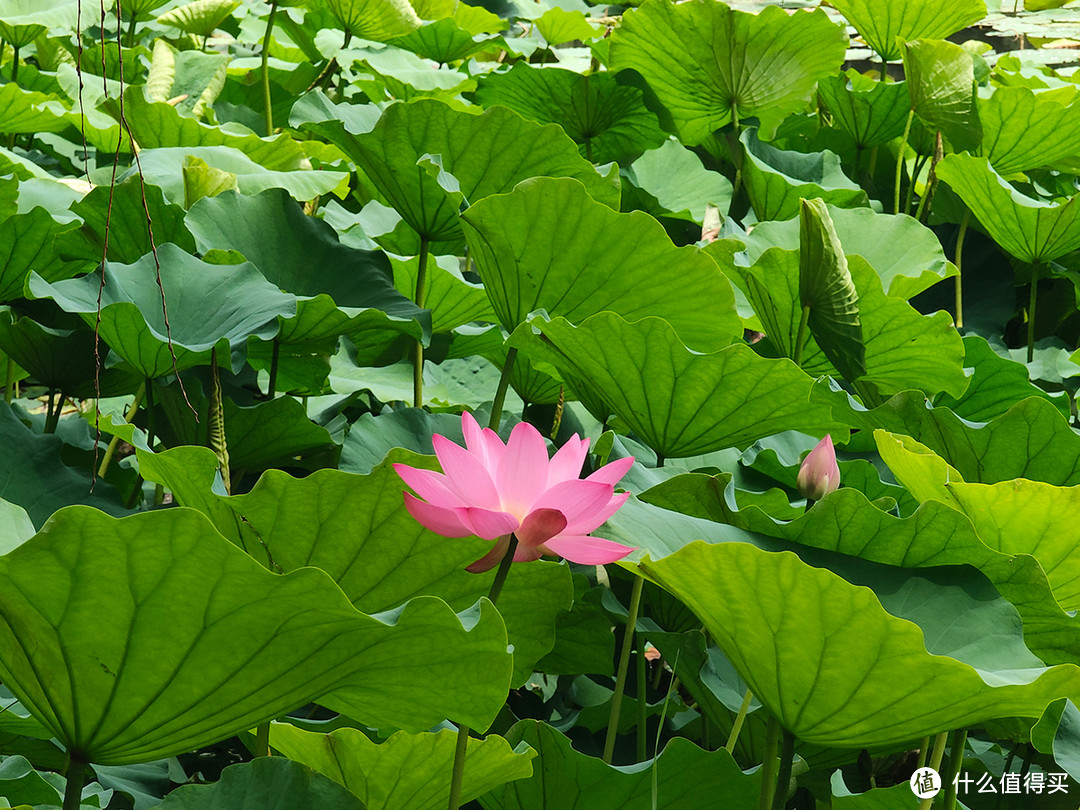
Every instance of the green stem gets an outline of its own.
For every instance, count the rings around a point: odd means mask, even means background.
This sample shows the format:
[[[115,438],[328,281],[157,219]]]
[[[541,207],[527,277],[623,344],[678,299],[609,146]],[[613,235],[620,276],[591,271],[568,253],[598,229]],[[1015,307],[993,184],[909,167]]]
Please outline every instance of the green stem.
[[[764,756],[762,766],[761,792],[759,798],[759,810],[770,810],[775,789],[778,766],[777,759],[778,746],[780,735],[780,724],[776,717],[770,715],[767,726]]]
[[[272,352],[267,394],[268,398],[271,399],[275,398],[279,363],[280,345],[279,341],[275,338],[272,344]]]
[[[418,261],[417,280],[414,301],[419,308],[423,308],[426,297],[426,276],[428,256],[428,239],[422,236],[420,240],[420,251]],[[419,408],[423,407],[423,345],[421,340],[417,340],[415,347],[413,383],[414,395],[414,407]]]
[[[808,321],[811,309],[810,305],[804,305],[802,311],[795,344],[792,360],[797,365],[801,365],[801,359],[802,355],[808,335]]]
[[[782,810],[786,804],[788,789],[791,778],[792,767],[794,755],[795,736],[785,728],[782,731],[782,740],[779,769],[777,779],[776,787],[773,797],[772,810]]]
[[[152,452],[155,434],[156,419],[154,414],[153,381],[148,378],[145,382],[146,409],[147,419],[147,444]]]
[[[458,727],[449,798],[448,810],[459,810],[468,740],[470,733],[469,727],[463,724]],[[509,544],[499,566],[489,591],[488,598],[493,604],[497,603],[511,566],[518,543],[515,533],[511,534]]]
[[[957,269],[957,275],[955,281],[955,288],[956,328],[963,329],[962,289],[962,254],[964,239],[970,222],[971,212],[969,208],[965,213],[959,228],[954,258],[954,263]]]
[[[731,731],[724,747],[729,753],[734,754],[734,748],[746,718],[753,695],[751,690],[748,688],[744,696],[743,701],[733,723]]]
[[[957,780],[961,770],[967,739],[967,729],[959,729],[953,732],[953,740],[950,754],[949,769],[945,776],[943,810],[956,810],[957,802]]]
[[[637,659],[637,696],[638,706],[637,729],[637,761],[644,761],[647,757],[647,675],[645,651],[646,643],[644,636],[640,632],[637,636],[637,647],[636,651]]]
[[[1032,363],[1034,355],[1035,333],[1035,319],[1039,274],[1039,265],[1037,264],[1032,267],[1032,276],[1028,310],[1027,343],[1027,363]]]
[[[50,434],[55,433],[58,423],[64,400],[62,393],[58,396],[56,390],[50,390],[48,395],[46,415],[46,420],[44,428],[44,432]],[[54,404],[54,399],[58,400]]]
[[[929,156],[917,155],[913,168],[912,176],[906,194],[903,212],[908,213],[911,209],[915,186],[921,172]],[[923,198],[926,197],[924,192]]]
[[[256,731],[256,737],[254,755],[256,757],[266,757],[270,756],[270,747],[269,743],[270,727],[270,721],[258,725]]]
[[[508,348],[493,402],[488,426],[493,430],[498,431],[512,370],[517,354],[517,348]]]
[[[14,385],[13,379],[15,375],[15,364],[13,359],[9,356],[7,360],[5,391],[5,402],[9,404],[13,401]]]
[[[879,153],[879,146],[875,146],[871,148],[868,170],[868,177],[871,184],[873,183],[873,177],[876,170],[876,165]]]
[[[81,795],[87,762],[77,757],[70,755],[66,773],[66,785],[62,808],[66,810],[79,810],[81,803]]]
[[[459,810],[461,791],[463,782],[464,768],[470,731],[466,725],[460,725],[458,731],[455,750],[448,808],[452,810]]]
[[[931,742],[931,737],[927,736],[922,739],[919,749],[919,752],[916,765],[916,770],[925,767]]]
[[[910,109],[908,114],[903,135],[900,143],[895,172],[893,208],[894,213],[898,213],[900,209],[902,170],[904,162],[908,139],[914,115],[914,109]]]
[[[936,771],[940,772],[940,768],[948,735],[948,731],[940,733],[936,736],[930,761],[929,767]],[[929,797],[921,800],[919,805],[918,810],[930,810],[933,802],[933,797]]]
[[[120,437],[114,435],[110,441],[98,470],[98,477],[104,477],[117,447],[120,441]],[[125,422],[130,423],[135,415],[145,393],[146,387],[145,381],[137,390],[125,416]]]
[[[19,52],[20,48],[17,44],[13,43],[13,61],[11,77],[11,82],[16,84],[19,64]]]
[[[611,764],[618,730],[622,700],[625,689],[630,654],[644,582],[644,577],[637,576],[634,581],[624,633],[615,687],[612,699],[602,759],[607,764]]]
[[[132,14],[127,31],[127,43],[126,47],[131,48],[135,46],[135,38],[137,19],[137,14]]]
[[[271,0],[270,9],[267,25],[264,35],[261,56],[261,73],[265,110],[266,136],[270,137],[274,133],[270,86],[268,70],[269,47],[277,9],[277,0]]]

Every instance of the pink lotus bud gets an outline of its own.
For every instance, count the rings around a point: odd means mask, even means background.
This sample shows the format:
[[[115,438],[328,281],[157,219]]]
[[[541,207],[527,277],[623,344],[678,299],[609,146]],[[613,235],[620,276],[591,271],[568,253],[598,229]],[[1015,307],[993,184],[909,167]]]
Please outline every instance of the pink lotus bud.
[[[797,477],[797,487],[799,494],[816,502],[840,487],[840,474],[835,455],[834,447],[830,435],[826,435],[804,459]]]
[[[544,553],[584,564],[604,564],[621,559],[634,550],[615,542],[589,535],[619,509],[630,494],[614,494],[614,486],[633,463],[633,458],[620,459],[604,466],[585,479],[578,478],[590,443],[575,435],[549,459],[545,442],[538,430],[527,423],[516,424],[506,444],[491,429],[482,429],[468,412],[461,415],[466,447],[461,447],[440,434],[433,437],[433,446],[444,473],[438,473],[395,463],[394,468],[407,485],[421,497],[404,494],[406,508],[416,520],[430,530],[448,537],[476,536],[497,542],[490,552],[467,568],[475,574],[497,566],[508,546],[511,532],[518,538],[514,561],[538,560]]]

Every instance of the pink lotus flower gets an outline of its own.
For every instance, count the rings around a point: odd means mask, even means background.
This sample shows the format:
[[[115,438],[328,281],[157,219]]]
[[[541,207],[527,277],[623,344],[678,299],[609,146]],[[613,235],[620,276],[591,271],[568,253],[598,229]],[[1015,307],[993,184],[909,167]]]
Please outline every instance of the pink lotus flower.
[[[836,460],[834,447],[830,435],[827,434],[811,451],[803,461],[797,476],[797,490],[803,497],[816,501],[837,490],[840,485],[840,473]]]
[[[514,533],[518,540],[514,561],[532,561],[547,553],[583,564],[603,564],[622,559],[634,549],[589,535],[620,508],[630,494],[614,494],[614,486],[633,464],[634,458],[620,459],[602,467],[585,479],[578,478],[590,442],[575,435],[549,459],[544,438],[529,423],[516,424],[505,446],[493,429],[481,429],[470,413],[462,413],[465,449],[439,434],[433,437],[434,450],[444,472],[440,473],[394,464],[395,471],[421,498],[404,493],[406,508],[419,523],[439,534],[450,537],[476,536],[498,541],[490,552],[467,568],[474,573],[488,570],[500,562]]]

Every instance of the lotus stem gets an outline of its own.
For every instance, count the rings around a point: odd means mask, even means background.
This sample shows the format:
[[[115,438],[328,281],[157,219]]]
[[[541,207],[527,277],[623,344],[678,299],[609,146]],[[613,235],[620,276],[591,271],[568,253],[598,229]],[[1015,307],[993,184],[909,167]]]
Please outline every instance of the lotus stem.
[[[645,652],[646,642],[643,634],[637,633],[636,655],[638,715],[637,720],[637,761],[644,761],[647,757],[647,677]]]
[[[509,348],[503,366],[493,402],[488,427],[497,432],[499,428],[506,395],[510,380],[512,370],[517,354],[517,348]]]
[[[19,64],[19,53],[20,47],[14,43],[12,44],[13,50],[13,62],[11,74],[11,82],[16,84]]]
[[[948,735],[948,731],[940,733],[936,736],[930,760],[929,767],[936,771],[940,771],[940,768]],[[929,797],[921,800],[919,805],[918,810],[930,810],[933,802],[933,797]]]
[[[922,739],[920,744],[918,757],[917,758],[916,768],[923,768],[926,764],[931,742],[931,737],[927,736]]]
[[[66,785],[62,808],[66,810],[79,810],[81,803],[81,795],[87,762],[76,756],[70,754],[66,774]]]
[[[62,392],[57,396],[58,392],[54,389],[50,389],[47,400],[46,417],[46,421],[44,427],[44,432],[50,434],[55,433],[63,405],[64,399]],[[54,399],[57,400],[54,404]]]
[[[418,261],[417,279],[414,300],[418,307],[423,308],[426,297],[426,277],[429,241],[427,237],[422,236],[420,240],[420,250]],[[423,375],[424,357],[422,340],[418,339],[415,346],[413,383],[414,397],[414,407],[419,408],[423,407]]]
[[[956,328],[963,329],[962,294],[962,253],[964,240],[970,222],[971,212],[969,208],[965,213],[958,232],[954,258],[954,263],[958,270],[955,283]]]
[[[254,755],[256,757],[266,757],[270,756],[270,747],[269,743],[270,727],[270,721],[258,725],[256,731],[256,737]]]
[[[907,190],[903,209],[905,213],[911,211],[915,186],[924,166],[929,157],[917,154],[913,168],[912,178]],[[925,199],[925,193],[922,198]]]
[[[15,364],[13,359],[9,356],[7,359],[5,387],[5,402],[11,404],[14,392],[14,384],[13,379],[15,375]]]
[[[786,804],[787,794],[791,776],[794,753],[795,736],[785,728],[781,728],[781,734],[782,738],[780,760],[776,786],[773,797],[772,810],[783,810]]]
[[[267,393],[267,398],[272,399],[275,397],[278,372],[280,348],[280,343],[276,337],[272,343],[272,352]]]
[[[759,810],[771,810],[772,800],[776,785],[776,779],[778,768],[777,757],[780,732],[780,725],[776,716],[770,715],[767,726],[765,749],[762,766],[762,775],[761,790],[759,798]]]
[[[1027,340],[1027,363],[1032,363],[1034,357],[1035,335],[1035,320],[1038,286],[1040,264],[1035,264],[1032,269],[1032,275],[1028,311]]]
[[[110,441],[98,470],[97,476],[104,477],[107,471],[120,440],[120,436],[114,435]],[[145,381],[137,390],[132,401],[125,415],[125,422],[130,424],[144,396],[146,389]]]
[[[808,321],[811,309],[810,305],[804,305],[802,311],[797,333],[792,359],[795,364],[801,366],[801,361],[803,352],[808,335]]]
[[[261,75],[265,108],[266,136],[270,137],[274,133],[270,86],[268,68],[269,48],[278,5],[277,0],[271,0],[270,9],[267,25],[264,35],[261,56]]]
[[[625,690],[630,654],[633,644],[633,639],[644,583],[644,577],[636,576],[633,586],[620,656],[615,687],[613,694],[602,759],[605,763],[611,765],[620,717],[622,700]]]
[[[733,723],[732,728],[724,747],[730,754],[734,755],[734,748],[748,713],[749,707],[753,696],[752,691],[748,688],[744,696],[742,703]]]
[[[967,739],[967,729],[959,729],[954,731],[948,772],[945,778],[943,810],[956,810],[958,778],[961,770]]]
[[[470,730],[468,726],[461,724],[458,729],[452,772],[449,799],[448,810],[459,810],[465,761]],[[511,533],[510,540],[489,591],[488,598],[493,604],[497,603],[511,566],[518,543],[516,535]]]
[[[126,47],[131,48],[135,46],[135,38],[137,19],[137,15],[133,13],[128,24],[127,35],[127,42]]]
[[[904,131],[900,143],[895,172],[893,208],[894,213],[899,213],[900,209],[901,184],[902,180],[902,172],[909,134],[914,116],[914,108],[910,109],[907,117]]]

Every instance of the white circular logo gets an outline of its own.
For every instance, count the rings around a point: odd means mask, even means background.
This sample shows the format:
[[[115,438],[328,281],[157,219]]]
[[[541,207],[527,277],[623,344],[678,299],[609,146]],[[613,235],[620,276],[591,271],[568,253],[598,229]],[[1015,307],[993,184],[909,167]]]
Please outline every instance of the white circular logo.
[[[934,798],[940,791],[942,786],[940,776],[936,770],[928,767],[924,767],[916,770],[911,777],[910,782],[910,788],[916,797],[921,799]]]

